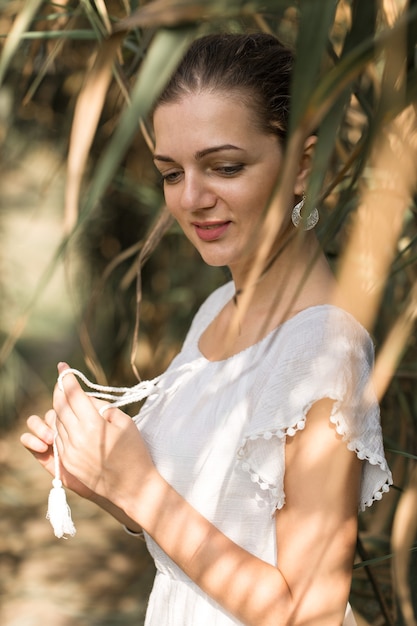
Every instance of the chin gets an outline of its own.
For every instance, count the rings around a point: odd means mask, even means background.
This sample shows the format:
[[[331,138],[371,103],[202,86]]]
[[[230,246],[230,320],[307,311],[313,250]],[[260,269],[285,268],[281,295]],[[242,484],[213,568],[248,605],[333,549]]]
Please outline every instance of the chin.
[[[198,251],[204,262],[211,266],[216,267],[220,267],[227,266],[231,265],[240,264],[241,255],[236,255],[233,251],[221,249],[219,245],[216,250],[215,246],[200,249]]]
[[[217,258],[214,258],[208,255],[204,255],[200,253],[200,255],[202,259],[208,266],[215,267],[224,267],[229,265],[228,261],[224,261]]]

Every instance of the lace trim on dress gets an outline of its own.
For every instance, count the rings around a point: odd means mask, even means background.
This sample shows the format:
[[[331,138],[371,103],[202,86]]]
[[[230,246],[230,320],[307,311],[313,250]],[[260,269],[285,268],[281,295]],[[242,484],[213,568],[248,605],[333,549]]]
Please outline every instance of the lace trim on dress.
[[[366,445],[359,439],[350,439],[347,426],[346,424],[342,424],[342,421],[335,416],[336,411],[332,411],[330,418],[330,422],[334,424],[337,432],[343,439],[346,442],[348,450],[354,452],[360,460],[367,461],[370,465],[377,466],[387,475],[386,482],[378,488],[374,489],[371,498],[365,501],[361,499],[360,508],[362,511],[367,507],[372,506],[373,502],[381,500],[384,493],[387,493],[393,483],[391,473],[385,458],[380,454],[370,451]]]
[[[237,454],[242,470],[249,473],[251,481],[258,484],[262,491],[269,491],[272,497],[276,499],[275,508],[280,509],[285,505],[285,493],[278,486],[263,479],[251,466],[247,457],[247,442],[261,439],[270,440],[275,437],[281,440],[285,440],[287,436],[294,436],[298,431],[303,430],[305,426],[306,418],[304,417],[294,425],[289,427],[268,430],[264,432],[250,435],[244,438],[242,445],[238,450]]]
[[[261,439],[270,440],[274,437],[284,442],[287,436],[293,437],[299,431],[305,429],[306,415],[315,401],[312,401],[304,410],[304,417],[293,424],[289,426],[251,434],[244,438],[240,447],[237,452],[237,456],[241,469],[249,474],[252,482],[257,484],[263,492],[268,492],[274,501],[274,510],[283,508],[286,500],[283,486],[267,481],[251,464],[251,454],[248,450],[248,442]],[[366,461],[373,466],[378,466],[381,471],[387,475],[384,483],[373,488],[371,498],[364,499],[361,494],[359,505],[361,511],[370,506],[376,501],[382,499],[384,493],[388,492],[390,487],[393,483],[391,473],[385,458],[381,455],[373,452],[361,441],[355,437],[351,439],[349,429],[346,423],[336,417],[342,403],[340,400],[334,402],[332,411],[329,417],[331,423],[335,425],[336,431],[346,443],[349,450],[355,453],[360,460]]]

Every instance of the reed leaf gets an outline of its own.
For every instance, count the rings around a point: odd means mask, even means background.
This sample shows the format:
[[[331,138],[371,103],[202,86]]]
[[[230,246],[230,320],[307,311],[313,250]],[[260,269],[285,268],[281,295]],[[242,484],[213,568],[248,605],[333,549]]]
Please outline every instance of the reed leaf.
[[[113,64],[123,36],[119,34],[112,37],[104,43],[91,70],[86,79],[82,90],[77,101],[71,133],[67,167],[67,179],[65,205],[65,219],[64,228],[65,232],[70,232],[74,227],[78,218],[78,201],[82,179],[88,156],[103,106],[109,84],[111,80]]]
[[[405,24],[414,24],[417,20],[417,7],[415,7],[405,15],[401,17],[392,29],[387,29],[373,37],[369,37],[355,46],[353,50],[345,55],[335,67],[328,72],[316,83],[316,87],[311,93],[304,110],[304,114],[300,116],[299,123],[305,126],[307,130],[311,130],[318,126],[323,117],[346,87],[354,81],[374,58],[374,51],[376,43],[381,54],[383,50],[389,52],[391,46],[394,45],[399,31],[403,32]],[[411,91],[415,89],[414,79],[410,86]],[[395,108],[396,113],[400,112]],[[405,106],[406,100],[402,104]]]
[[[86,40],[97,41],[97,33],[90,29],[76,29],[72,30],[59,30],[55,31],[51,30],[41,31],[31,31],[23,32],[20,36],[19,40],[66,40],[64,39],[73,40]]]
[[[390,560],[395,556],[391,553],[377,557],[372,558],[353,564],[353,569],[360,569],[364,567],[370,566],[379,565],[384,562]],[[414,546],[409,549],[409,553],[413,553],[417,552],[417,546]]]
[[[180,26],[186,24],[196,24],[204,21],[209,22],[218,19],[225,20],[237,17],[254,16],[259,9],[265,10],[270,7],[276,10],[278,6],[288,6],[290,2],[282,0],[262,2],[263,1],[230,0],[226,3],[221,0],[202,0],[198,2],[191,0],[155,0],[141,7],[125,19],[120,21],[115,27],[115,32],[122,30],[128,31],[135,28],[170,27]]]
[[[29,26],[44,0],[27,0],[25,3],[23,8],[16,18],[4,45],[0,59],[0,86],[2,85],[7,70],[25,32]]]
[[[403,456],[407,458],[412,460],[417,461],[417,455],[412,454],[403,450],[399,450],[390,448],[387,448],[387,451],[398,455]]]
[[[82,206],[82,218],[83,220],[96,205],[116,171],[121,159],[139,127],[139,120],[147,115],[152,104],[179,61],[185,49],[195,35],[196,29],[192,27],[173,30],[160,30],[156,35],[149,49],[135,85],[132,90],[130,104],[125,110],[115,131],[107,147],[99,160],[91,181],[91,185],[85,201]],[[81,130],[75,129],[68,159],[72,169],[69,172],[69,189],[67,197],[67,208],[72,218],[77,209],[79,190],[83,168],[83,163],[77,165],[74,155],[80,152],[84,161],[86,154],[87,141],[80,147],[81,141]],[[112,47],[103,65],[103,73],[107,81],[111,55],[116,51],[120,33],[110,40]],[[93,128],[92,124],[89,129],[85,129],[91,139]],[[95,109],[96,120],[100,109],[97,105]],[[103,80],[103,88],[100,95],[104,97],[104,89],[105,85]]]
[[[401,611],[407,626],[417,626],[417,621],[414,613],[412,596],[409,581],[409,571],[411,548],[416,536],[417,530],[417,519],[416,515],[417,507],[417,467],[415,467],[410,479],[409,485],[402,495],[398,504],[393,524],[392,535],[391,541],[393,550],[393,560],[392,564],[394,583],[394,589],[399,602]]]
[[[293,73],[291,101],[290,134],[299,126],[301,120],[305,114],[305,109],[310,101],[310,96],[313,91],[319,76],[319,69],[323,59],[323,55],[327,45],[330,27],[333,22],[336,6],[333,0],[302,0],[300,4],[300,19],[296,50],[296,59]]]

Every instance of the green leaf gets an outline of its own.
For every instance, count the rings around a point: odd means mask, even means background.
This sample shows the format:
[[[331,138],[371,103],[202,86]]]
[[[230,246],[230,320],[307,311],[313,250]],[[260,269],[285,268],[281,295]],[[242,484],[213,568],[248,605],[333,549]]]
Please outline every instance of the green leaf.
[[[394,553],[390,553],[385,555],[366,560],[359,563],[354,564],[353,569],[359,569],[363,567],[366,567],[379,564],[394,557]],[[417,552],[417,546],[413,546],[409,551],[410,553]]]
[[[307,195],[305,212],[308,216],[320,193],[327,170],[330,158],[333,153],[337,132],[352,91],[351,87],[346,87],[333,104],[321,124],[318,133],[318,141],[315,152]],[[376,9],[374,0],[365,3],[355,0],[352,9],[352,23],[351,28],[346,37],[341,56],[341,60],[362,41],[374,37]],[[336,60],[336,65],[341,61]]]
[[[369,37],[373,36],[375,32],[376,19],[377,15],[377,6],[375,0],[368,0],[364,3],[363,0],[355,0],[352,4],[352,27],[345,41],[343,54],[345,54],[351,50],[357,45]]]
[[[98,38],[97,34],[92,30],[86,29],[76,29],[74,30],[59,30],[55,31],[51,30],[43,31],[29,31],[25,32],[20,35],[20,40],[36,40],[40,39],[44,40],[57,39],[90,40],[97,40]],[[0,34],[0,38],[6,36]]]
[[[371,36],[356,45],[352,51],[347,54],[335,68],[328,73],[318,85],[311,97],[309,105],[311,107],[310,116],[316,115],[319,119],[323,114],[320,110],[327,110],[331,104],[348,84],[355,79],[366,66],[374,57],[374,52],[376,45],[381,53],[384,49],[389,54],[390,47],[395,44],[399,32],[402,32],[405,24],[410,24],[416,22],[417,18],[417,4],[413,9],[408,11],[404,16],[398,19],[394,27],[387,29],[374,37]]]
[[[290,134],[296,128],[302,117],[318,79],[319,69],[323,59],[323,54],[327,46],[329,30],[334,18],[336,3],[332,0],[301,0],[300,5],[300,22],[296,50],[296,59],[293,74],[291,104]]]
[[[386,448],[388,449],[386,450],[392,453],[397,454],[406,458],[412,459],[417,461],[417,456],[407,452],[400,450]]]

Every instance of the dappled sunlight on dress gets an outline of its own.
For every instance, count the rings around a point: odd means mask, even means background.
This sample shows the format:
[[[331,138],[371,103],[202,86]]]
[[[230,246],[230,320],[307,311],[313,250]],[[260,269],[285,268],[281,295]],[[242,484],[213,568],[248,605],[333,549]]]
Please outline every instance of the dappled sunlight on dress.
[[[284,506],[285,440],[304,427],[306,415],[313,403],[323,398],[332,398],[334,402],[330,419],[351,450],[364,460],[359,510],[365,508],[387,491],[392,478],[384,457],[378,407],[367,385],[373,362],[373,347],[369,335],[351,316],[338,308],[326,305],[308,308],[277,328],[256,344],[225,360],[210,362],[202,355],[198,347],[199,337],[233,294],[233,286],[229,283],[212,294],[195,317],[181,352],[158,382],[158,392],[151,396],[135,419],[159,472],[190,504],[232,540],[266,562],[276,565],[275,512]],[[200,590],[171,560],[150,537],[146,536],[147,545],[155,561],[157,574],[147,613],[146,626],[226,626],[240,623]],[[179,528],[178,542],[188,540]],[[352,617],[346,616],[344,624],[350,626]]]

